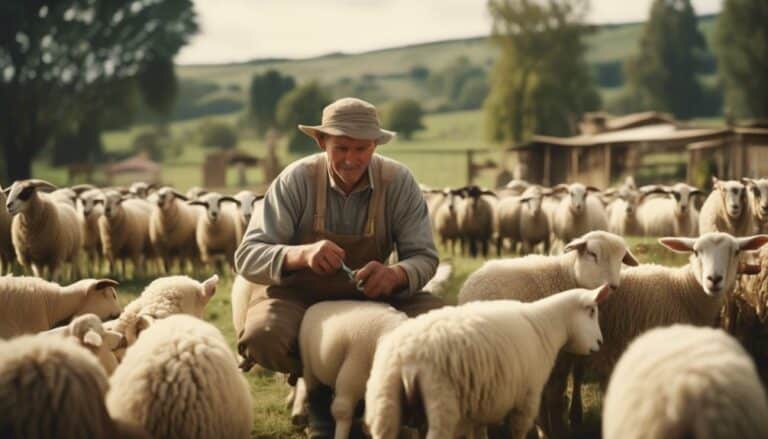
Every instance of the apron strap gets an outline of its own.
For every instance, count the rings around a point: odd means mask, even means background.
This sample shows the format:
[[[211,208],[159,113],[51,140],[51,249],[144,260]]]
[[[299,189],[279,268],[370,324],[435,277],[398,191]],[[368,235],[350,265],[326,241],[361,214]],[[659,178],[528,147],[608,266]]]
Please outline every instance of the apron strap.
[[[315,185],[316,189],[314,218],[313,223],[313,230],[317,233],[325,233],[326,200],[328,179],[328,173],[325,154],[321,153],[315,163]]]
[[[363,233],[367,237],[375,237],[375,232],[376,216],[381,199],[385,189],[381,175],[382,168],[381,161],[378,156],[374,155],[370,163],[369,168],[373,182],[374,188],[368,208],[368,216]]]

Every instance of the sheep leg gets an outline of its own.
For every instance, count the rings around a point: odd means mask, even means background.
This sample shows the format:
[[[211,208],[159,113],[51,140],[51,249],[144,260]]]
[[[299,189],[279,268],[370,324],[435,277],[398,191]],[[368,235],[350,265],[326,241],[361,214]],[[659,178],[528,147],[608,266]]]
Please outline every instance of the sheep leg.
[[[503,242],[504,238],[500,236],[496,239],[497,257],[499,257],[499,259],[502,255],[503,246]]]
[[[303,378],[299,378],[296,383],[295,387],[292,388],[293,397],[291,403],[291,421],[294,426],[306,426],[308,421],[307,406],[307,389],[306,384]]]
[[[358,363],[355,358],[347,358],[340,369],[335,384],[335,395],[331,407],[331,412],[336,423],[334,439],[348,439],[354,416],[355,408],[358,402],[363,399],[365,392],[365,380],[361,380]]]
[[[31,266],[32,272],[35,277],[42,278],[42,271],[40,267],[35,263],[32,263]]]
[[[564,419],[565,409],[565,394],[568,379],[573,363],[573,358],[562,352],[557,358],[549,379],[544,388],[541,409],[539,415],[539,423],[544,430],[547,437],[557,438],[562,437],[568,437],[568,429]]]
[[[420,392],[422,396],[424,408],[427,416],[428,428],[426,439],[431,439],[454,438],[461,416],[458,404],[458,398],[452,388],[451,384],[444,379],[433,374],[426,373],[418,375]]]
[[[584,379],[584,365],[582,360],[576,360],[574,365],[572,374],[573,380],[573,387],[569,417],[572,429],[576,426],[580,426],[583,421],[581,386]]]
[[[509,428],[509,438],[522,439],[526,437],[530,430],[535,429],[534,422],[536,415],[538,412],[541,399],[541,394],[537,392],[530,392],[521,405],[510,412],[506,418],[506,424]]]

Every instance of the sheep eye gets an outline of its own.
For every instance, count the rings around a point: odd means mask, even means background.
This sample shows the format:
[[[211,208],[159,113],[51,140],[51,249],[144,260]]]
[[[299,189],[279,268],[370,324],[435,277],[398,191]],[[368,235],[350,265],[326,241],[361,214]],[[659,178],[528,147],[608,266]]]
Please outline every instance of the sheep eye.
[[[681,197],[682,196],[678,193],[673,193],[674,198],[678,201],[680,201]]]
[[[595,310],[596,311],[594,307],[589,307],[589,316],[590,318],[594,318],[595,314]]]
[[[693,252],[696,257],[700,256],[699,255],[699,252],[697,250],[693,250],[695,251]]]
[[[591,251],[587,250],[586,253],[590,256],[597,262],[597,254]]]

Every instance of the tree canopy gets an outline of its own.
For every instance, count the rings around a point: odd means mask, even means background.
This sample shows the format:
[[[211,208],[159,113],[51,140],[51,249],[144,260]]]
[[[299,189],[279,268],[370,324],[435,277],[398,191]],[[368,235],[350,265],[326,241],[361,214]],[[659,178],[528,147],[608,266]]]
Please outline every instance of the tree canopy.
[[[270,69],[263,74],[254,75],[251,81],[250,90],[250,111],[258,133],[263,136],[270,129],[275,127],[276,123],[276,117],[277,105],[281,97],[286,93],[295,88],[296,84],[294,78],[290,76],[280,74],[278,71]]]
[[[285,94],[280,100],[277,107],[277,126],[289,135],[289,150],[294,153],[307,153],[315,150],[315,144],[313,140],[297,129],[297,124],[312,125],[319,124],[323,108],[331,102],[325,90],[316,82],[309,82]]]
[[[383,123],[386,128],[395,131],[406,140],[410,140],[414,132],[425,128],[422,122],[423,111],[420,104],[416,100],[410,99],[403,99],[394,102],[385,109],[383,116]]]

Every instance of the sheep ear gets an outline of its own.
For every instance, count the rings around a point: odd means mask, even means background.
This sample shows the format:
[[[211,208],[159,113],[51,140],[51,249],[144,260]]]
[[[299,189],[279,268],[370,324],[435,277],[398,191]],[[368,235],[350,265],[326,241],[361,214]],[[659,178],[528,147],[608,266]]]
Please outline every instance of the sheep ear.
[[[105,288],[110,287],[117,287],[120,285],[119,282],[111,279],[105,278],[106,279],[102,279],[96,280],[96,282],[88,289],[92,290],[96,290]]]
[[[193,200],[191,201],[190,201],[185,202],[189,205],[193,205],[202,206],[206,208],[208,207],[208,204],[205,202],[197,200]]]
[[[240,201],[233,197],[229,196],[225,196],[220,198],[219,203],[226,201],[235,203],[237,206],[241,206],[242,203]]]
[[[105,346],[110,350],[118,349],[124,340],[124,336],[120,333],[113,331],[107,330],[104,335],[103,339]]]
[[[498,198],[498,195],[493,191],[488,190],[484,190],[479,194],[484,195],[492,196]]]
[[[600,192],[602,191],[598,188],[594,186],[587,186],[586,188],[587,192]]]
[[[758,264],[741,263],[738,268],[737,271],[738,274],[749,275],[757,275],[761,273],[762,266]]]
[[[712,176],[712,183],[713,189],[715,188],[719,188],[719,181],[720,181],[716,176]]]
[[[594,290],[590,290],[591,297],[595,304],[599,304],[608,298],[614,291],[612,287],[608,284],[604,284]]]
[[[93,330],[88,330],[83,338],[83,343],[90,346],[96,347],[100,347],[103,341],[101,336],[97,332]]]
[[[559,184],[552,188],[552,193],[558,193],[567,192],[568,190],[568,185],[564,184]]]
[[[209,301],[211,297],[215,294],[217,285],[219,280],[219,276],[215,274],[203,282],[202,287],[202,292],[205,299]]]
[[[756,235],[748,237],[736,238],[737,243],[740,251],[748,251],[757,250],[764,246],[768,241],[768,235]]]
[[[527,196],[519,199],[519,200],[521,203],[525,203],[530,202],[533,198],[534,197]]]
[[[754,180],[749,178],[744,177],[740,179],[741,183],[746,186],[750,186],[755,184],[755,182]]]
[[[583,252],[586,248],[587,244],[586,240],[579,238],[577,238],[565,246],[563,251],[568,252],[574,250],[578,251],[579,253]]]
[[[692,252],[696,239],[690,238],[686,238],[667,237],[663,238],[659,238],[658,242],[669,249],[681,253],[685,253]]]
[[[632,266],[637,266],[640,264],[639,263],[635,256],[631,253],[629,249],[627,249],[622,261],[625,265]]]
[[[172,190],[174,191],[170,191],[174,194],[175,197],[184,201],[188,201],[188,198],[183,194],[175,190]]]

